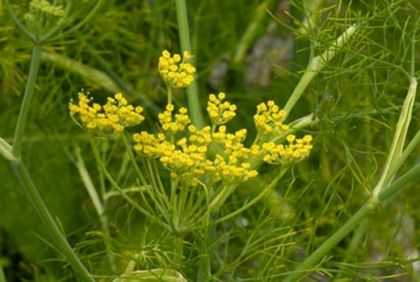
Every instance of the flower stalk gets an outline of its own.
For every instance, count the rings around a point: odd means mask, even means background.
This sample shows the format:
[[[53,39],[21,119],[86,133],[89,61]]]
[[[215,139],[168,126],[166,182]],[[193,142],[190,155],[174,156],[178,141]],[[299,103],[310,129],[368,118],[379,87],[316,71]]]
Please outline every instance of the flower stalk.
[[[78,146],[75,151],[76,157],[75,163],[85,187],[92,202],[94,206],[100,221],[101,227],[103,232],[108,236],[110,235],[109,223],[105,209],[106,209],[107,202],[106,191],[101,191],[105,193],[99,197],[98,193],[94,185],[80,152],[80,148]],[[110,244],[105,241],[105,246],[110,267],[113,273],[117,272],[114,255],[112,253]]]
[[[284,108],[288,115],[289,114],[303,94],[309,84],[314,78],[335,56],[340,50],[351,38],[355,33],[357,29],[357,25],[353,24],[342,34],[335,40],[329,48],[320,55],[313,58],[307,67],[304,73],[287,102]]]
[[[187,9],[185,0],[175,0],[178,26],[180,41],[182,52],[187,51],[191,53],[192,50],[191,45],[190,34],[189,30]],[[188,108],[191,113],[191,117],[193,124],[199,128],[202,128],[204,125],[204,120],[200,105],[197,80],[195,79],[187,89],[186,88],[188,99]]]
[[[402,154],[405,142],[406,137],[412,116],[412,113],[416,95],[417,87],[417,82],[416,78],[412,78],[407,95],[404,102],[398,122],[390,150],[386,162],[385,166],[380,179],[377,185],[374,190],[374,195],[378,196],[383,188],[387,186],[392,180],[400,166],[404,163],[404,159],[398,159]],[[394,161],[398,160],[398,162]]]
[[[15,131],[13,143],[12,153],[16,159],[20,159],[21,155],[21,150],[23,141],[23,137],[26,126],[31,103],[32,98],[33,98],[35,82],[39,68],[42,48],[40,44],[34,44],[31,60],[29,73],[28,78],[26,85],[22,103]]]

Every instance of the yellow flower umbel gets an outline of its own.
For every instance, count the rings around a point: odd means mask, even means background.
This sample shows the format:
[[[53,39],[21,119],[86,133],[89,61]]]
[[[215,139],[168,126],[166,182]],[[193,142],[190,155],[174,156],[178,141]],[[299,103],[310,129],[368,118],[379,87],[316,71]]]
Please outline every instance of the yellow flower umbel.
[[[187,186],[194,187],[206,178],[214,183],[222,181],[230,183],[235,182],[241,182],[257,175],[257,171],[251,168],[250,160],[258,155],[260,149],[257,145],[247,148],[243,143],[246,136],[246,130],[242,129],[233,134],[225,132],[227,127],[223,125],[217,128],[217,124],[225,123],[233,118],[236,106],[222,101],[226,95],[222,93],[217,96],[210,94],[209,108],[209,115],[214,109],[219,114],[213,118],[214,131],[209,125],[199,129],[192,125],[185,108],[180,108],[177,114],[173,118],[174,105],[168,104],[165,111],[159,115],[162,133],[154,135],[144,132],[134,134],[133,138],[136,144],[134,148],[139,154],[149,158],[157,158],[164,166],[170,170],[172,178]],[[217,108],[212,108],[212,104]]]
[[[233,118],[235,117],[236,106],[226,101],[223,101],[226,97],[225,93],[221,92],[217,96],[214,94],[209,94],[209,100],[207,104],[207,111],[211,121],[215,125],[220,125],[225,124]]]
[[[173,115],[175,108],[171,103],[167,105],[165,111],[158,116],[161,126],[161,133],[151,134],[144,131],[133,135],[135,151],[144,157],[158,159],[170,172],[172,178],[186,186],[194,187],[203,182],[215,184],[221,182],[226,184],[239,183],[258,175],[255,165],[260,159],[271,164],[288,164],[294,161],[298,161],[308,156],[312,147],[311,143],[312,137],[308,135],[301,139],[296,139],[295,135],[287,135],[288,145],[277,144],[273,142],[256,141],[249,147],[244,145],[247,133],[247,129],[241,129],[233,133],[228,133],[225,124],[235,116],[236,106],[224,100],[226,96],[223,92],[216,95],[210,94],[207,109],[212,125],[199,129],[192,125],[186,108],[180,108],[177,114]],[[272,100],[267,103],[259,104],[255,118],[257,128],[261,134],[276,133],[287,131],[288,127],[282,123],[281,119],[285,116],[285,112],[279,109]]]
[[[312,148],[312,135],[305,135],[302,139],[297,139],[295,135],[288,135],[287,137],[288,145],[276,144],[272,142],[264,143],[262,147],[265,155],[263,159],[265,162],[273,164],[278,163],[289,163],[293,161],[297,161],[309,156],[309,154]]]
[[[179,131],[183,131],[187,125],[191,123],[190,119],[187,113],[188,113],[187,109],[183,107],[179,109],[179,110],[178,114],[175,114],[175,119],[173,119],[172,111],[173,113],[174,109],[174,108],[173,104],[168,104],[166,107],[165,111],[163,113],[159,113],[158,117],[162,127],[163,131],[167,132],[168,131],[172,133],[175,133]]]
[[[83,126],[89,130],[104,133],[121,133],[125,127],[133,126],[141,123],[145,119],[142,115],[143,109],[141,106],[136,107],[129,105],[125,97],[120,93],[115,94],[114,97],[108,97],[105,105],[101,105],[97,103],[93,103],[92,99],[88,97],[88,95],[83,92],[78,92],[78,103],[76,104],[72,102],[69,103],[69,109],[71,116],[79,120]]]
[[[286,115],[286,111],[279,108],[274,102],[270,100],[266,103],[262,103],[257,106],[257,112],[254,116],[254,122],[257,130],[260,135],[277,135],[288,130],[290,128],[281,122]]]
[[[172,56],[169,51],[165,50],[159,59],[159,65],[158,63],[159,72],[165,82],[169,87],[176,88],[183,88],[188,86],[193,82],[196,69],[188,62],[191,60],[192,56],[188,51],[184,51],[183,56],[176,54]]]

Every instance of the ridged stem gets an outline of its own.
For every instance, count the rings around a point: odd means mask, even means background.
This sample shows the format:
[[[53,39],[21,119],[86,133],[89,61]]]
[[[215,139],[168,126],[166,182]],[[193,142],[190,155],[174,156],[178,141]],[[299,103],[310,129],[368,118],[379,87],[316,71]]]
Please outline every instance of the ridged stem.
[[[32,56],[31,60],[29,73],[21,106],[15,131],[13,143],[12,153],[15,158],[20,159],[24,132],[26,127],[31,101],[33,97],[35,82],[39,68],[42,48],[40,44],[34,44],[32,52]]]
[[[357,27],[356,25],[352,25],[341,35],[337,38],[335,42],[325,51],[320,55],[313,58],[305,70],[303,75],[298,83],[295,88],[292,94],[289,98],[284,108],[288,115],[303,94],[309,84],[318,73],[330,62],[341,48],[346,44],[356,31]]]
[[[21,183],[27,196],[30,200],[35,209],[42,221],[53,241],[55,246],[61,253],[74,270],[80,281],[95,281],[90,275],[85,267],[71,247],[45,204],[26,168],[22,162],[18,160],[12,163],[13,168]]]
[[[110,236],[110,232],[109,223],[106,211],[107,199],[105,195],[100,198],[93,182],[87,169],[84,161],[80,152],[80,148],[77,147],[75,151],[76,158],[75,160],[75,164],[78,170],[83,183],[94,206],[101,224],[102,231],[106,236]],[[110,268],[113,274],[117,272],[115,259],[112,250],[111,246],[106,239],[104,243],[106,250]]]
[[[187,9],[185,0],[175,0],[176,6],[177,19],[179,32],[180,43],[182,52],[187,51],[192,53],[191,46],[190,34],[189,30],[188,21]],[[197,79],[194,79],[191,85],[187,87],[188,105],[191,116],[192,123],[199,128],[202,128],[204,125],[204,119],[201,110],[199,99]]]
[[[87,270],[69,244],[66,238],[59,228],[39,193],[37,188],[21,160],[21,153],[22,143],[32,99],[33,98],[35,82],[39,68],[42,48],[41,44],[34,43],[28,78],[26,83],[24,95],[18,118],[11,153],[14,158],[10,160],[15,172],[19,179],[24,189],[25,194],[30,200],[39,216],[47,229],[48,233],[53,239],[56,247],[62,254],[78,276],[80,281],[94,281]]]

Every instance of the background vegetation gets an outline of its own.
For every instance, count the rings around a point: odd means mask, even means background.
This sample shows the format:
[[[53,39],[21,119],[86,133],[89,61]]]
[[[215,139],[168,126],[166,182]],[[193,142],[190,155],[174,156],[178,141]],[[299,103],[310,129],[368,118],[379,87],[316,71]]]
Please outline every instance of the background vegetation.
[[[355,34],[312,81],[291,113],[291,120],[313,113],[317,122],[301,131],[314,135],[314,149],[308,159],[294,166],[278,184],[275,191],[250,209],[218,225],[212,247],[212,281],[282,281],[358,210],[370,196],[384,168],[411,78],[419,75],[419,37],[420,2],[416,0],[352,1],[265,1],[243,0],[221,1],[187,1],[192,47],[198,72],[199,97],[204,110],[208,93],[224,91],[239,108],[238,115],[232,122],[237,129],[245,127],[254,135],[252,116],[258,103],[271,99],[283,106],[293,91],[309,61],[323,52],[352,24],[358,25]],[[180,267],[171,258],[173,246],[169,236],[146,219],[118,196],[113,197],[106,209],[111,234],[104,233],[94,207],[84,187],[76,165],[75,147],[79,147],[84,162],[96,186],[101,182],[86,133],[74,124],[68,113],[68,103],[83,87],[101,100],[121,89],[129,100],[146,108],[149,129],[154,126],[156,113],[166,104],[165,88],[157,72],[157,60],[162,50],[180,51],[175,3],[163,0],[144,0],[104,1],[99,7],[94,0],[71,1],[70,26],[64,26],[57,36],[44,44],[41,62],[23,145],[23,160],[40,190],[42,197],[89,271],[108,282],[124,272],[135,255],[137,269],[171,268],[177,270],[190,281],[198,281],[199,255],[210,252],[194,240],[199,234],[186,238],[190,246]],[[382,203],[353,228],[351,232],[311,268],[307,281],[420,281],[419,243],[420,233],[419,181],[412,181],[405,185],[402,193]],[[75,279],[70,267],[54,249],[48,234],[22,189],[7,160],[0,158],[0,263],[8,281],[71,281]],[[0,136],[11,144],[29,68],[32,43],[16,25],[9,13],[5,1],[0,1]],[[228,214],[240,207],[263,188],[273,171],[267,168],[258,178],[242,185],[221,209],[220,214]],[[110,142],[101,152],[108,157],[108,169],[130,186],[130,173],[120,168],[123,157],[119,144]],[[415,101],[407,141],[411,140],[419,130],[419,103]],[[417,145],[395,177],[401,176],[419,161],[419,149]],[[23,19],[29,8],[29,1],[11,1],[10,5],[17,17]],[[117,261],[116,273],[108,267],[103,241],[109,245]],[[176,104],[187,104],[186,95],[175,93]],[[94,7],[98,8],[92,17],[86,18]],[[84,24],[72,30],[79,23]]]

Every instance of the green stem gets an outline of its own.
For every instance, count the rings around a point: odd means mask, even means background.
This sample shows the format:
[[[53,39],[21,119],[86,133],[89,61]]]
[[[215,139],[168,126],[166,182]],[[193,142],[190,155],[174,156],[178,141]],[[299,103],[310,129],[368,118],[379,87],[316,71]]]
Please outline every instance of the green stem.
[[[55,246],[62,254],[69,263],[81,281],[95,281],[90,275],[89,273],[69,244],[67,240],[58,226],[41,197],[24,164],[20,161],[12,162],[13,168],[21,183],[27,196],[30,200],[46,228],[49,234],[55,242]]]
[[[238,185],[225,185],[222,189],[218,194],[211,199],[209,206],[209,210],[212,212],[218,209],[234,191]],[[302,128],[315,124],[320,120],[314,119],[312,113],[299,119],[290,124],[291,129],[287,132],[270,140],[270,142],[276,142],[290,133]],[[251,168],[257,169],[262,163],[262,154],[254,159],[251,163]]]
[[[3,272],[3,267],[1,263],[1,260],[0,262],[0,282],[5,282],[7,281],[5,277],[4,270]]]
[[[92,180],[86,167],[83,159],[80,153],[80,148],[76,148],[75,152],[76,156],[76,158],[75,163],[83,183],[94,206],[98,215],[102,215],[104,212],[104,208],[99,197]]]
[[[409,184],[411,180],[416,180],[416,177],[418,177],[420,173],[420,163],[411,168],[407,173],[406,173],[397,180],[393,182],[390,186],[382,190],[378,197],[380,201],[386,201],[392,198],[396,193],[401,192],[400,189],[405,185]]]
[[[307,67],[302,77],[296,86],[292,94],[288,100],[284,108],[288,116],[291,111],[306,89],[309,84],[318,73],[331,61],[339,50],[346,44],[356,31],[357,27],[356,25],[352,25],[341,35],[337,39],[329,48],[320,55],[313,58]]]
[[[32,98],[33,96],[36,77],[39,69],[42,48],[40,44],[35,44],[33,48],[28,79],[26,85],[23,99],[15,131],[13,145],[12,153],[16,159],[20,159],[21,155],[21,150],[23,139],[23,137],[27,121]]]
[[[45,42],[51,37],[59,31],[67,22],[68,21],[62,20],[60,21],[58,21],[52,26],[50,30],[45,29],[42,36],[40,36],[40,42]],[[72,7],[71,2],[68,2],[68,4],[64,12],[63,19],[66,18],[68,18],[71,7]]]
[[[123,142],[129,156],[131,162],[140,181],[141,185],[145,186],[149,185],[148,184],[143,173],[141,171],[138,165],[133,152],[132,149],[133,147],[126,135],[124,132],[122,135]]]
[[[97,13],[99,9],[105,1],[103,0],[98,0],[94,7],[93,8],[89,10],[89,14],[83,17],[82,20],[74,22],[77,23],[73,25],[72,24],[70,29],[66,31],[59,34],[53,38],[51,38],[57,31],[57,30],[62,27],[59,25],[55,27],[43,36],[42,37],[41,39],[43,42],[48,40],[53,41],[62,38],[79,29],[84,25]]]
[[[409,125],[411,121],[412,116],[412,112],[414,105],[416,95],[417,87],[417,82],[416,78],[412,78],[410,84],[409,89],[404,102],[397,124],[392,143],[386,162],[385,166],[382,172],[381,177],[377,185],[374,190],[374,195],[379,195],[381,189],[387,186],[391,181],[397,171],[402,164],[404,160],[400,160],[398,163],[394,163],[396,159],[397,161],[402,154],[404,148],[406,136],[408,131]]]
[[[180,43],[182,51],[188,51],[192,53],[191,43],[189,30],[188,21],[187,9],[185,0],[175,0],[176,6],[177,19],[179,31]],[[191,119],[193,124],[199,128],[202,128],[204,125],[204,119],[202,114],[199,100],[198,87],[197,80],[195,79],[190,86],[186,89],[187,91],[189,110],[191,114]]]
[[[87,270],[69,244],[59,228],[41,197],[26,168],[20,159],[23,137],[27,121],[32,98],[33,96],[36,77],[39,69],[41,52],[42,46],[36,42],[33,47],[30,69],[22,103],[16,127],[13,144],[11,151],[14,158],[11,163],[22,185],[27,196],[31,201],[34,207],[55,243],[56,247],[60,250],[62,254],[70,264],[75,272],[82,281],[94,281],[90,276]]]
[[[96,145],[95,141],[91,137],[91,145],[94,156],[98,166],[98,168],[100,171],[105,177],[109,182],[113,188],[119,192],[124,199],[136,208],[141,212],[147,216],[152,216],[140,206],[131,198],[127,196],[125,192],[114,179],[108,171],[100,156],[99,152]]]
[[[107,198],[102,194],[103,203],[102,203],[85,164],[80,152],[80,148],[76,148],[76,165],[85,187],[92,202],[95,208],[101,224],[102,230],[107,236],[110,236],[109,222],[105,211],[105,207],[107,203]],[[112,253],[110,244],[106,240],[104,242],[110,267],[112,272],[115,273],[117,272],[116,264],[115,263],[115,259]]]
[[[208,229],[205,230],[205,236],[202,241],[201,247],[200,260],[199,268],[197,272],[197,280],[195,281],[201,281],[206,282],[210,280],[211,272],[210,254],[209,247],[211,244],[211,232],[217,227],[214,225],[212,226],[207,226]]]
[[[6,0],[6,6],[9,13],[13,20],[20,30],[32,40],[32,42],[36,42],[38,41],[36,37],[32,32],[28,30],[24,24],[18,19],[16,14],[13,10],[10,5],[10,1],[8,0]]]
[[[282,169],[278,175],[260,192],[257,196],[250,201],[248,202],[240,208],[233,212],[221,218],[217,219],[214,223],[219,223],[234,217],[236,216],[245,210],[249,208],[255,204],[267,195],[267,194],[272,192],[278,182],[288,169],[283,168]]]
[[[358,225],[369,213],[383,201],[387,200],[394,196],[398,192],[402,191],[402,187],[419,177],[420,173],[420,164],[417,164],[405,174],[387,188],[382,190],[377,199],[374,194],[351,218],[330,237],[308,257],[301,263],[300,263],[298,268],[285,280],[286,282],[297,281],[303,277],[309,272],[311,267],[315,266],[318,262],[322,261],[322,258]]]
[[[168,86],[167,89],[167,104],[169,104],[167,105],[172,104],[172,96],[173,96],[172,92],[172,88]]]
[[[226,200],[235,190],[238,185],[236,184],[232,185],[225,185],[222,189],[214,198],[209,204],[209,211],[212,213],[218,210],[223,204]]]
[[[175,264],[179,270],[181,270],[183,266],[184,248],[184,241],[182,233],[178,233],[176,234],[175,235]]]
[[[93,153],[101,173],[103,173],[103,174],[110,184],[111,184],[112,188],[119,192],[122,197],[136,209],[141,213],[148,217],[153,221],[159,224],[169,230],[170,230],[169,226],[166,224],[162,222],[155,216],[150,213],[137,203],[134,199],[127,195],[127,192],[119,186],[119,185],[108,171],[99,154],[99,152],[96,146],[95,142],[91,136],[90,140]]]

